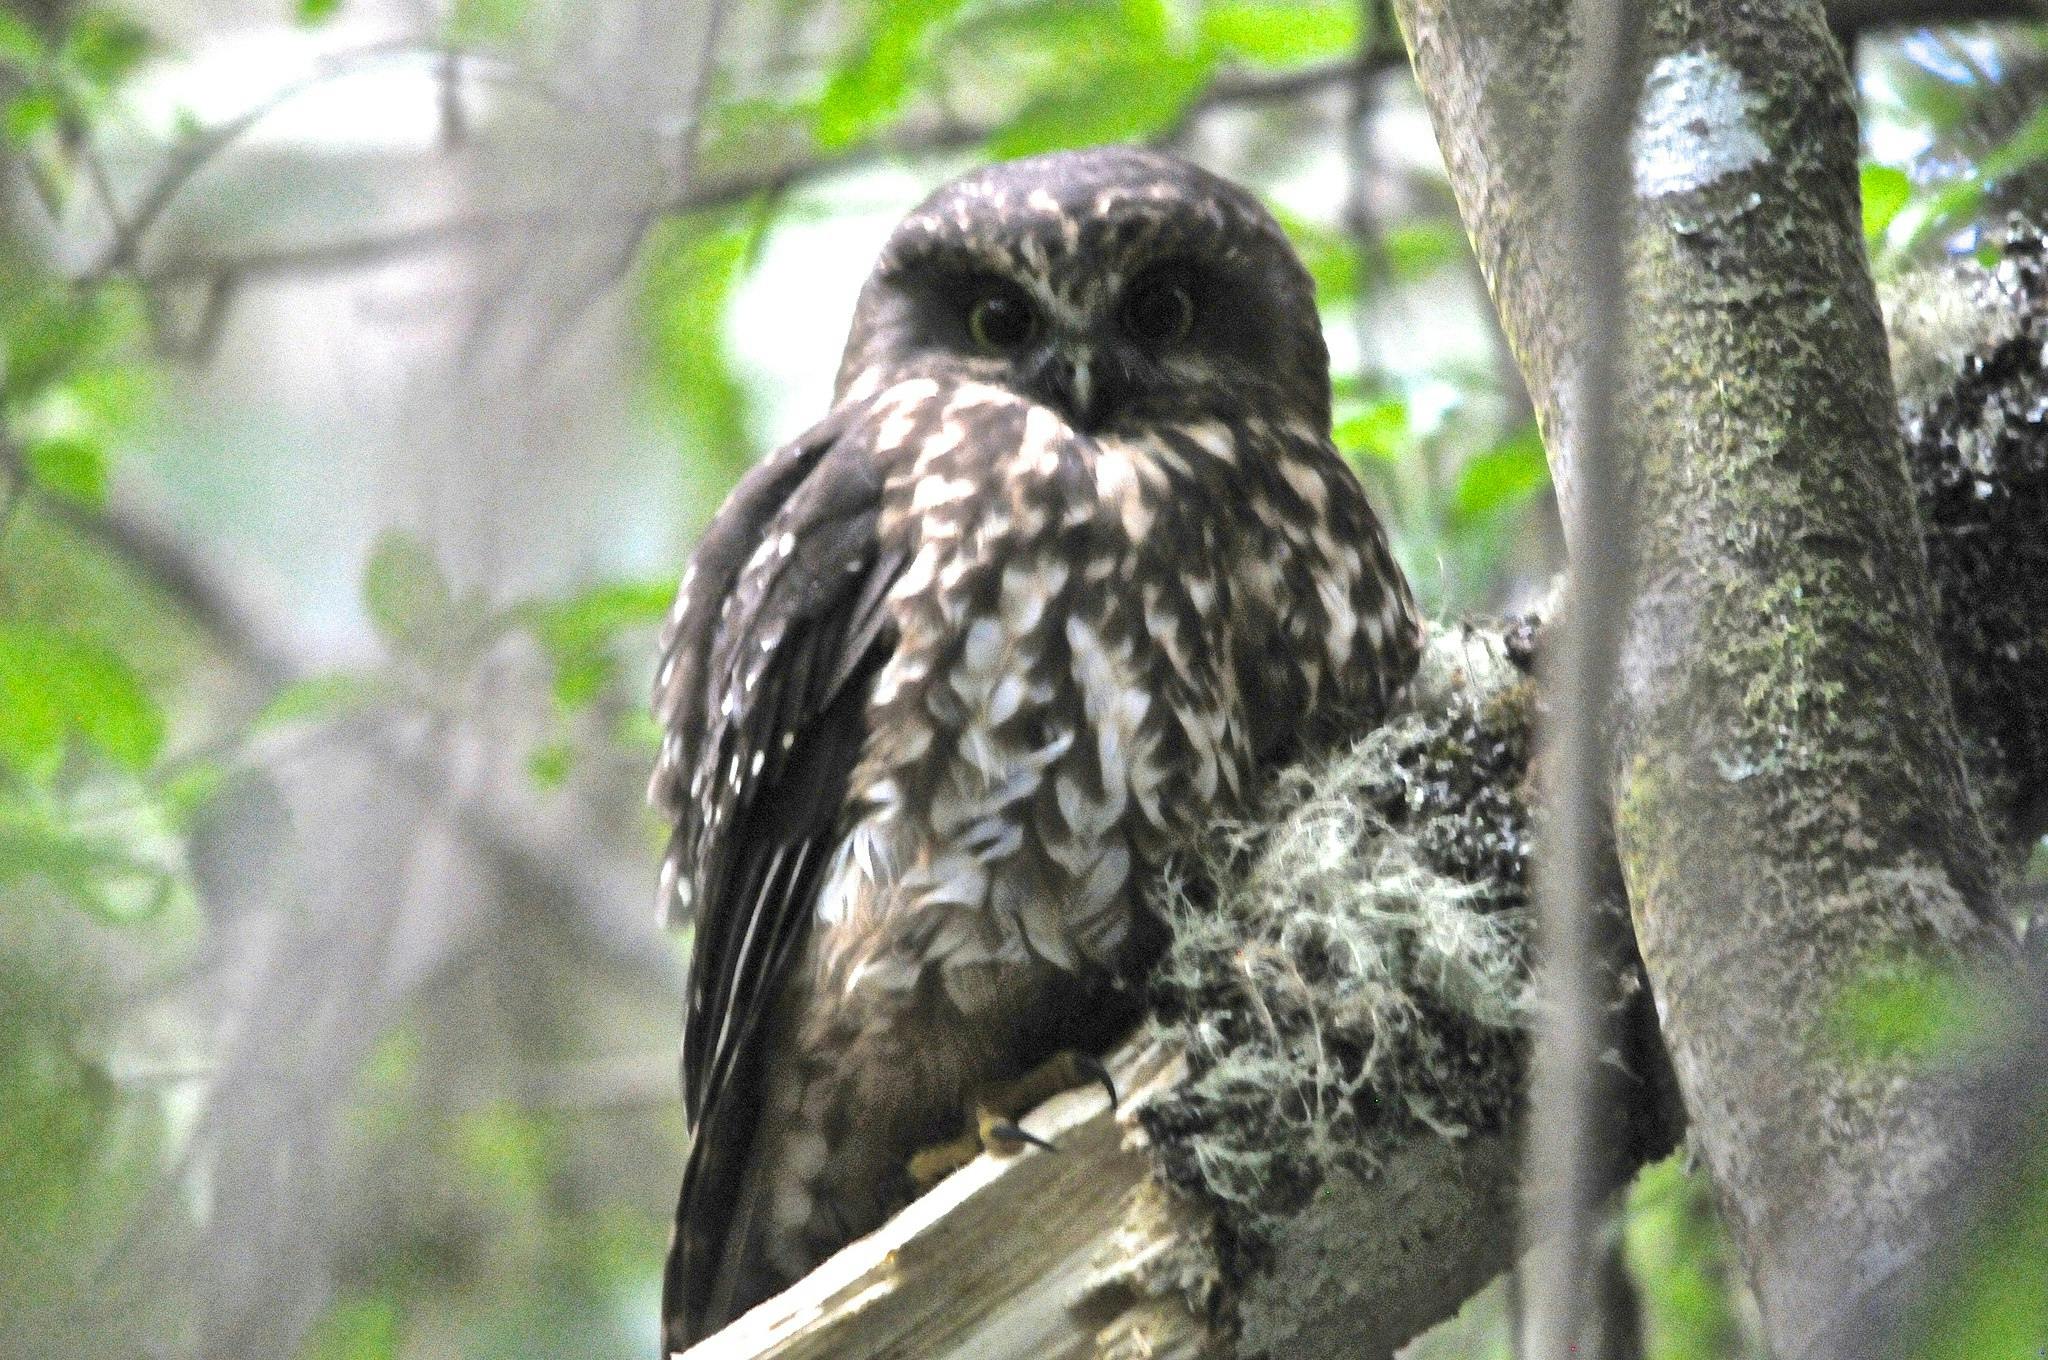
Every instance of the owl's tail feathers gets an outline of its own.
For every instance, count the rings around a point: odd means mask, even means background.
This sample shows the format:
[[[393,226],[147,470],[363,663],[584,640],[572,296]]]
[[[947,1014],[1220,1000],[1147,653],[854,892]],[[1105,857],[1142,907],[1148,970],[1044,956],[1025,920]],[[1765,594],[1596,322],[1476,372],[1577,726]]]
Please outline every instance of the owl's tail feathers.
[[[718,1330],[755,1302],[773,1292],[772,1286],[747,1288],[738,1265],[758,1253],[755,1228],[762,1195],[759,1160],[752,1155],[752,1130],[728,1120],[707,1119],[698,1129],[687,1157],[664,1279],[663,1302],[664,1356],[673,1355]]]
[[[675,1355],[714,1330],[723,1321],[713,1316],[710,1303],[726,1236],[723,1215],[710,1212],[710,1203],[731,1197],[726,1183],[735,1181],[745,1161],[744,1150],[718,1146],[708,1122],[698,1128],[691,1144],[679,1196],[664,1275],[662,1308],[664,1357]]]
[[[796,1111],[806,1072],[804,1065],[781,1055],[761,1065],[758,1084],[747,1083],[740,1098],[712,1101],[695,1133],[686,1162],[664,1280],[663,1341],[665,1357],[687,1348],[791,1284],[822,1257],[807,1241],[812,1193],[790,1164],[790,1141],[798,1133]]]

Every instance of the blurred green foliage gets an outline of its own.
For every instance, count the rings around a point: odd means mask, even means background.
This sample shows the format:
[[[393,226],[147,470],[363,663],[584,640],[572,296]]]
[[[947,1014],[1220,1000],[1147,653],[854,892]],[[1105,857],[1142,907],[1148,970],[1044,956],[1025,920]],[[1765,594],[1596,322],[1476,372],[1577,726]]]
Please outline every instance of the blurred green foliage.
[[[123,455],[149,432],[166,358],[150,303],[123,266],[59,263],[0,218],[0,1082],[0,1352],[39,1353],[21,1339],[63,1335],[140,1216],[153,1234],[191,1219],[189,1204],[162,1190],[193,1122],[183,1086],[124,1080],[114,1059],[145,1025],[134,999],[190,963],[210,915],[230,908],[191,868],[196,831],[223,800],[249,795],[257,743],[378,711],[449,717],[490,658],[512,648],[537,660],[549,721],[524,756],[535,785],[559,791],[608,758],[642,770],[655,740],[642,705],[651,638],[673,592],[673,563],[652,578],[595,574],[544,598],[505,599],[458,585],[420,536],[380,533],[361,562],[360,605],[382,653],[353,669],[302,677],[224,713],[212,690],[218,642],[99,533]],[[705,181],[774,185],[652,223],[631,268],[643,414],[682,449],[678,525],[697,525],[762,449],[765,394],[732,345],[733,311],[778,227],[829,213],[805,186],[882,162],[935,181],[961,155],[1006,156],[1109,140],[1179,138],[1220,90],[1337,64],[1389,38],[1373,5],[1245,0],[782,0],[748,16],[802,34],[787,62],[728,51],[702,119]],[[594,1189],[588,1149],[629,1127],[673,1150],[677,1122],[493,1099],[461,1107],[442,1101],[418,1014],[375,1046],[351,1106],[356,1157],[388,1171],[397,1234],[340,1263],[341,1287],[304,1340],[308,1357],[637,1355],[646,1341],[659,1222]],[[1302,93],[1252,106],[1245,171],[1268,194],[1315,280],[1328,332],[1360,342],[1335,377],[1333,438],[1389,512],[1402,559],[1437,612],[1492,608],[1539,588],[1556,561],[1544,450],[1502,358],[1383,365],[1369,341],[1405,323],[1489,332],[1466,244],[1440,183],[1395,167],[1373,173],[1420,180],[1384,222],[1286,208],[1286,157],[1259,154],[1334,132]],[[1864,229],[1882,268],[1929,257],[2048,157],[2048,111],[1989,119],[1993,88],[1907,54],[1868,87],[1877,121],[1924,136],[1936,151],[1863,167]],[[54,220],[94,191],[96,137],[135,124],[130,87],[159,46],[146,9],[86,6],[49,30],[0,11],[0,146]],[[1731,1360],[1756,1354],[1726,1243],[1700,1180],[1670,1162],[1648,1170],[1630,1194],[1625,1233],[1653,1360]],[[2027,1355],[2042,1341],[2048,1161],[2035,1157],[1973,1245],[1925,1351],[1931,1357]],[[1916,1059],[1945,1053],[1969,1006],[1937,977],[1894,975],[1843,1001],[1841,1042]],[[534,0],[459,0],[436,11],[433,45],[516,55],[546,51],[577,18]],[[313,30],[353,14],[341,0],[283,0],[277,17]],[[2018,36],[2005,57],[2016,70],[2041,51],[2037,35]],[[846,318],[803,315],[789,325],[840,327]]]
[[[1736,1270],[1732,1250],[1712,1204],[1710,1190],[1701,1174],[1687,1169],[1680,1154],[1649,1167],[1639,1174],[1628,1195],[1624,1242],[1625,1259],[1640,1288],[1644,1329],[1644,1360],[1745,1360],[1763,1354],[1738,1313]]]
[[[1922,1360],[1972,1360],[1995,1356],[2038,1357],[2048,1353],[2048,1194],[2048,1135],[2048,1104],[2035,1109],[2029,1126],[2037,1132],[2031,1148],[2002,1183],[1990,1185],[1984,1199],[1989,1214],[1962,1243],[1961,1258],[1953,1261],[1944,1287],[1929,1301],[1918,1347]]]
[[[1920,30],[1880,55],[1863,83],[1868,124],[1906,135],[1884,138],[1885,144],[1914,148],[1893,162],[1866,166],[1863,181],[1865,227],[1879,272],[1921,263],[1943,249],[1978,249],[1977,228],[2009,209],[2038,217],[2048,206],[2039,193],[2039,165],[2048,155],[2048,109],[2038,97],[2048,79],[2048,34],[2038,27],[2008,26],[1996,29],[1966,26],[1951,30]]]

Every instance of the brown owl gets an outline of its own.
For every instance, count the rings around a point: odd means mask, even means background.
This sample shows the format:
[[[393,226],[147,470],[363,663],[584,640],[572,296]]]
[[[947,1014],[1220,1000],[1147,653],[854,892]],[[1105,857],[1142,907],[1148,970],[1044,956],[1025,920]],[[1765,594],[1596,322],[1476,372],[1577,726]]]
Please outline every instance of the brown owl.
[[[1189,164],[1138,149],[1109,148],[1002,163],[947,184],[897,227],[860,298],[828,417],[744,478],[697,547],[665,634],[655,705],[666,734],[651,793],[676,824],[661,878],[664,908],[696,919],[682,1055],[690,1147],[665,1283],[665,1345],[678,1350],[786,1285],[901,1206],[916,1151],[957,1139],[980,1098],[1060,1053],[1099,1047],[1136,1016],[1135,988],[1160,932],[1143,905],[1146,878],[1303,741],[1375,722],[1414,667],[1420,630],[1410,593],[1360,485],[1331,444],[1329,368],[1310,281],[1273,218],[1242,190]]]

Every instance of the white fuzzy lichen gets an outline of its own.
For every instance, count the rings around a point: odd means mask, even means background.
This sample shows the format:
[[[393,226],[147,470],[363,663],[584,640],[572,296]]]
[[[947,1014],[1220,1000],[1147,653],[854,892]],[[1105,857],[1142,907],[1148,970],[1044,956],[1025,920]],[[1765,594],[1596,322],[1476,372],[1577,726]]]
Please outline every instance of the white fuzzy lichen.
[[[1526,679],[1507,658],[1500,639],[1451,627],[1433,637],[1404,712],[1354,746],[1321,753],[1277,776],[1255,821],[1222,829],[1194,863],[1193,883],[1169,882],[1158,901],[1174,937],[1156,981],[1165,1028],[1188,1055],[1191,1077],[1158,1114],[1174,1134],[1164,1155],[1170,1180],[1228,1205],[1241,1233],[1289,1212],[1336,1168],[1372,1169],[1417,1128],[1456,1141],[1499,1125],[1520,1086],[1519,1037],[1529,1019],[1529,920],[1522,869],[1527,820],[1511,794],[1526,768]]]
[[[1766,159],[1768,151],[1752,120],[1760,99],[1746,87],[1741,74],[1711,51],[1693,49],[1663,57],[1654,64],[1646,79],[1631,148],[1634,186],[1638,196],[1647,199],[1698,191],[1729,175],[1746,170]]]

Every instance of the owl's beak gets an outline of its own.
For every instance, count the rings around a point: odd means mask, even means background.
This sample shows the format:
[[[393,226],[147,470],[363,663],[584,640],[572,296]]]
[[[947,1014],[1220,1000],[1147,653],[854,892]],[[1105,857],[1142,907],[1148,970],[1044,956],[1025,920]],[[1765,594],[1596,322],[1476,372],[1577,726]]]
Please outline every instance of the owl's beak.
[[[1076,429],[1093,430],[1102,414],[1106,394],[1095,352],[1090,345],[1063,344],[1046,351],[1032,375],[1036,395],[1064,415]]]

